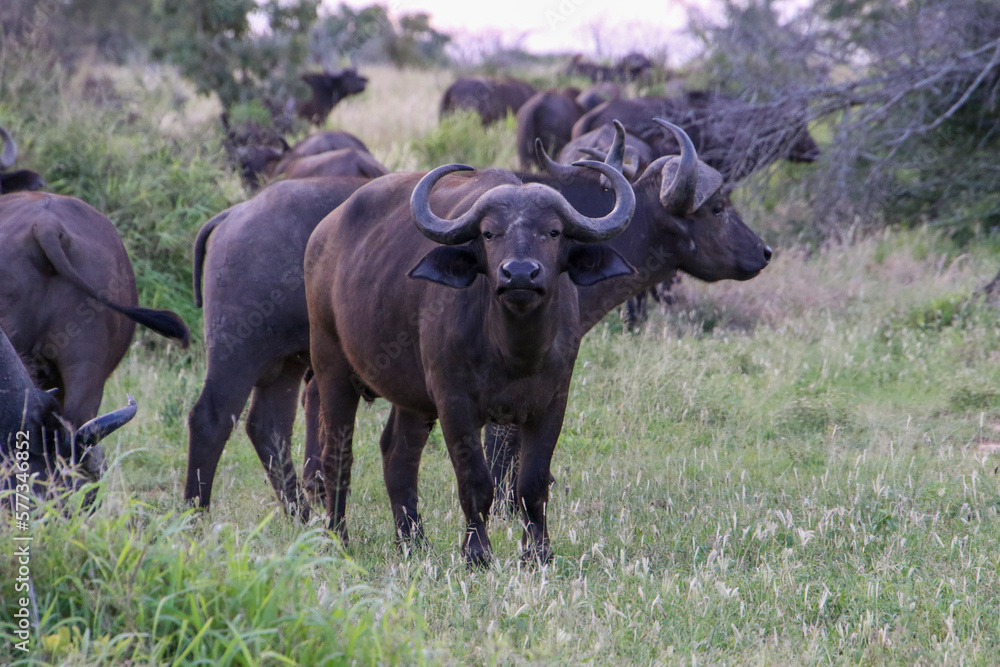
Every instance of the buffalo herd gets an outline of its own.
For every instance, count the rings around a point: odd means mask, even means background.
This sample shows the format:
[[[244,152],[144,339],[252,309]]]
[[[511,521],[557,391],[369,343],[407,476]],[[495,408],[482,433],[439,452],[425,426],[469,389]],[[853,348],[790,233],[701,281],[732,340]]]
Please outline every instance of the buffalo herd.
[[[238,148],[239,174],[252,197],[208,219],[194,240],[194,300],[204,312],[205,382],[188,418],[189,446],[184,498],[208,509],[222,452],[249,400],[245,428],[277,497],[289,514],[308,520],[312,503],[324,503],[328,528],[347,540],[346,512],[351,483],[355,415],[360,402],[382,397],[392,405],[379,444],[397,540],[406,548],[423,540],[417,485],[421,456],[433,424],[439,421],[466,523],[461,550],[470,565],[485,565],[493,557],[486,525],[491,511],[518,509],[523,523],[522,558],[544,564],[553,557],[546,522],[553,452],[561,430],[575,360],[583,335],[616,307],[683,272],[705,281],[751,279],[768,265],[772,251],[742,220],[728,198],[734,182],[777,159],[814,160],[819,151],[806,130],[804,108],[767,107],[703,92],[672,98],[623,99],[619,83],[642,75],[647,66],[635,58],[625,75],[594,76],[594,88],[538,90],[516,79],[467,78],[456,81],[441,98],[441,116],[463,108],[478,113],[485,124],[516,114],[521,172],[448,164],[424,173],[389,173],[357,138],[344,131],[322,131],[292,146],[281,141]],[[98,418],[105,382],[125,353],[137,322],[186,346],[189,330],[175,313],[139,307],[131,265],[112,222],[80,200],[39,191],[45,182],[36,172],[1,172],[0,180],[0,421],[4,488],[71,488],[99,477],[104,460],[98,442],[135,415],[135,403]],[[315,96],[300,112],[319,125],[335,101],[365,87],[354,70],[338,74],[342,87],[308,79]],[[302,481],[292,458],[292,427],[300,401],[305,406],[306,426]],[[0,169],[9,171],[18,153],[13,138],[1,127]]]

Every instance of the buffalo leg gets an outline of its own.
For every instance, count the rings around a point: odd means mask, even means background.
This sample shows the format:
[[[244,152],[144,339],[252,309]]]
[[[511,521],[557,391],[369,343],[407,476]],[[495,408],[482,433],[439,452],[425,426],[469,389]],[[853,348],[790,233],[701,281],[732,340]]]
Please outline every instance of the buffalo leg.
[[[414,414],[393,406],[380,441],[383,463],[384,479],[392,509],[397,537],[403,546],[410,541],[420,545],[424,539],[422,520],[417,510],[418,498],[418,473],[421,456],[434,420]]]
[[[557,395],[539,423],[526,425],[521,429],[520,467],[516,482],[516,502],[521,510],[524,530],[522,540],[522,560],[533,560],[543,564],[552,560],[552,552],[547,527],[546,513],[552,479],[550,472],[552,455],[561,430],[568,395],[565,391]]]
[[[297,405],[298,393],[305,366],[286,362],[277,378],[268,384],[255,387],[246,422],[246,431],[267,473],[269,480],[279,499],[290,515],[299,514],[304,521],[308,519],[309,505],[298,486],[290,445]]]
[[[330,530],[338,532],[344,543],[348,543],[348,534],[345,521],[346,506],[351,484],[351,469],[353,462],[353,436],[356,412],[360,398],[360,386],[349,363],[344,356],[337,341],[322,329],[311,328],[311,354],[320,403],[320,440],[323,444],[322,457],[322,469],[326,494],[328,526]]]
[[[457,478],[459,499],[467,524],[462,550],[470,566],[487,566],[492,558],[492,551],[486,525],[493,499],[493,484],[480,439],[481,424],[477,424],[471,417],[472,410],[462,410],[450,404],[446,411],[439,414],[442,431]]]
[[[215,372],[210,359],[208,373],[203,389],[188,417],[189,437],[189,447],[185,499],[190,502],[197,499],[198,505],[204,508],[209,506],[216,469],[224,448],[253,388],[256,377],[248,373],[234,373],[228,368],[221,372]]]
[[[307,374],[308,379],[302,397],[302,401],[305,414],[305,451],[303,469],[303,486],[310,501],[315,504],[324,505],[326,496],[321,467],[322,457],[322,447],[319,435],[319,412],[320,408],[318,386],[311,376]]]
[[[503,426],[488,422],[485,429],[485,439],[484,446],[491,471],[495,490],[494,505],[494,513],[504,518],[513,517],[517,509],[514,503],[514,478],[516,478],[518,463],[517,458],[520,447],[519,433],[516,425]]]

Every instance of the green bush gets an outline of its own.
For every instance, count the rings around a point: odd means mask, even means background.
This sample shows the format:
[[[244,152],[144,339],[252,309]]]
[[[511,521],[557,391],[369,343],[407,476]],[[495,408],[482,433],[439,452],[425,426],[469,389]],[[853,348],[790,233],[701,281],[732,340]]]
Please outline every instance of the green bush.
[[[140,305],[176,310],[194,331],[199,331],[200,312],[194,307],[191,292],[191,245],[200,225],[242,196],[233,174],[224,165],[218,130],[212,125],[186,124],[181,136],[163,129],[171,118],[183,120],[185,90],[163,71],[151,86],[132,73],[132,79],[106,82],[117,90],[115,104],[88,102],[75,88],[73,79],[58,67],[46,68],[44,54],[38,58],[7,45],[0,53],[0,123],[10,130],[20,146],[19,166],[41,172],[48,182],[47,191],[80,198],[107,216],[119,231],[135,269]]]
[[[286,538],[269,527],[274,513],[255,526],[211,525],[194,511],[164,513],[135,500],[109,495],[93,515],[78,508],[84,494],[76,493],[62,506],[50,501],[37,508],[31,534],[31,578],[37,598],[38,634],[29,641],[34,661],[15,662],[10,643],[0,649],[0,662],[7,664],[201,664],[224,665],[294,664],[306,665],[419,663],[424,628],[409,595],[356,583],[362,573],[320,529],[305,530]],[[0,561],[3,582],[16,580],[15,559],[5,558]],[[1,620],[4,635],[12,638],[13,621]],[[92,530],[96,520],[102,529]]]
[[[509,114],[505,121],[484,127],[477,113],[464,111],[452,114],[444,118],[437,128],[415,142],[415,149],[424,167],[430,169],[449,163],[464,163],[480,169],[488,167],[515,169],[517,162],[515,143],[516,129],[516,118]]]

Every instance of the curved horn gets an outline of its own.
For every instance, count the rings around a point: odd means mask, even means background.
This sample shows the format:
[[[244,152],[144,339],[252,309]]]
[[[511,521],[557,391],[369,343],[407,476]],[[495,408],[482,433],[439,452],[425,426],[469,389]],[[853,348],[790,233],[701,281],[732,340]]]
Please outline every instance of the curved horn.
[[[623,167],[625,151],[625,143],[626,133],[622,124],[616,118],[613,122],[615,130],[615,137],[606,157],[604,161],[614,167],[619,171],[623,171]]]
[[[13,138],[5,128],[0,127],[0,146],[2,146],[2,152],[0,152],[0,169],[5,169],[11,167],[15,162],[17,155],[17,146]]]
[[[661,205],[668,211],[676,215],[685,215],[691,212],[694,206],[698,179],[698,159],[694,145],[686,133],[679,127],[660,118],[653,118],[655,123],[671,131],[677,140],[681,150],[679,167],[672,182],[668,185],[665,179],[661,182],[660,199]]]
[[[439,179],[452,172],[475,170],[471,166],[459,164],[450,164],[438,167],[424,176],[415,187],[410,198],[410,209],[418,229],[428,238],[443,245],[458,245],[474,239],[479,234],[478,225],[482,216],[481,207],[478,200],[472,208],[456,220],[445,220],[435,215],[430,209],[429,196],[431,190]]]
[[[615,193],[615,205],[611,212],[601,218],[590,218],[578,212],[559,194],[560,214],[565,223],[564,233],[567,237],[583,242],[590,243],[606,241],[623,232],[630,222],[634,212],[636,200],[631,186],[623,174],[611,165],[597,161],[579,161],[573,163],[573,167],[585,167],[597,170],[609,181]]]
[[[555,161],[547,154],[541,139],[536,137],[535,142],[535,152],[537,161],[544,171],[561,180],[573,178],[576,173],[572,167]]]
[[[94,445],[105,437],[131,420],[137,412],[137,405],[132,395],[127,394],[128,406],[98,417],[82,425],[77,431],[75,437],[75,444],[89,446]]]

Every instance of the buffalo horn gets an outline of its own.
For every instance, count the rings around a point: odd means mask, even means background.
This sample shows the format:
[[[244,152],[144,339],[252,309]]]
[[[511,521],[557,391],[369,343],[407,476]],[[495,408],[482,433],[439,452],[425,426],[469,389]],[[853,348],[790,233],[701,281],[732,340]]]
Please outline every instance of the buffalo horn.
[[[623,171],[623,167],[625,154],[625,128],[617,119],[612,121],[615,128],[615,137],[606,157],[604,161],[614,167],[619,171]]]
[[[585,167],[597,170],[609,181],[616,195],[615,205],[611,212],[601,218],[590,218],[578,212],[560,195],[553,190],[565,226],[564,235],[581,242],[600,242],[608,240],[619,234],[628,226],[634,212],[636,200],[631,186],[623,174],[613,166],[600,161],[579,161],[573,163],[573,167]]]
[[[555,161],[548,155],[540,138],[535,138],[535,150],[537,161],[546,172],[560,180],[568,180],[575,177],[576,171],[570,166]]]
[[[691,213],[694,207],[698,181],[698,159],[694,145],[686,133],[679,127],[669,122],[659,118],[653,118],[654,122],[671,131],[677,140],[680,147],[680,165],[671,183],[667,184],[666,177],[662,180],[659,198],[662,206],[669,212],[673,214],[683,216]]]
[[[128,406],[95,418],[85,423],[76,431],[75,440],[76,445],[93,446],[105,437],[131,420],[137,412],[137,407],[134,398],[129,394],[127,396]]]
[[[438,180],[449,173],[456,171],[472,171],[472,167],[460,164],[451,164],[438,167],[424,176],[413,190],[410,200],[410,206],[414,221],[420,231],[428,238],[443,245],[458,245],[476,238],[479,233],[479,223],[483,214],[479,201],[468,211],[456,220],[445,220],[435,215],[430,209],[429,196],[431,190]]]
[[[17,146],[13,138],[5,128],[0,127],[0,147],[2,147],[2,151],[0,151],[0,169],[7,169],[13,165],[17,156]]]

